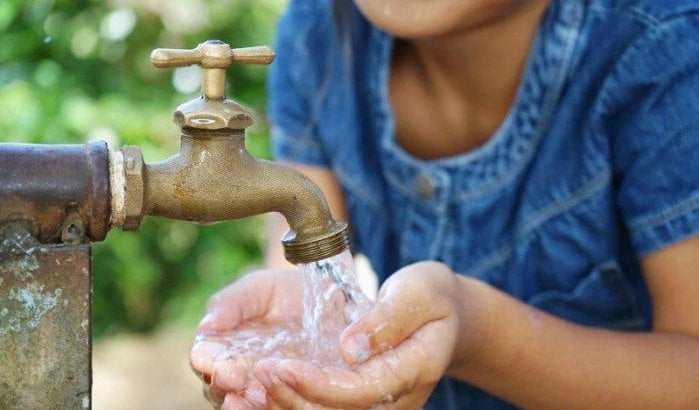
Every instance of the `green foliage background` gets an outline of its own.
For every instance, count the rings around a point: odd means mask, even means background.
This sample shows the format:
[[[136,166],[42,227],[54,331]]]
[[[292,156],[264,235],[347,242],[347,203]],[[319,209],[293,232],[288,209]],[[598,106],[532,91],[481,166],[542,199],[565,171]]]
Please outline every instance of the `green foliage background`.
[[[148,162],[164,159],[176,150],[179,142],[176,126],[171,122],[171,113],[176,106],[196,95],[191,83],[197,72],[154,69],[147,58],[154,47],[192,48],[205,39],[218,38],[234,46],[270,44],[275,22],[283,6],[283,0],[0,0],[0,142],[81,143],[93,139],[106,139],[113,148],[126,144],[140,145]],[[195,324],[210,294],[260,262],[262,251],[262,220],[257,218],[204,227],[187,223],[148,218],[137,234],[113,230],[105,242],[94,246],[94,331],[97,336],[122,331],[148,332],[165,323]],[[267,126],[264,116],[266,67],[238,66],[229,70],[230,94],[255,112],[257,122],[248,132],[247,146],[256,156],[268,156]],[[178,75],[186,76],[185,86],[174,87]]]

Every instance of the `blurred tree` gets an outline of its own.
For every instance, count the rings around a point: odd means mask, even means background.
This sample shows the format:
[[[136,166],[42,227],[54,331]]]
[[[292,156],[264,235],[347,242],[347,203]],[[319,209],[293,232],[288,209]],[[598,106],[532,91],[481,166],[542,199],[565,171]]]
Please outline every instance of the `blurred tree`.
[[[170,115],[177,105],[193,97],[198,92],[199,72],[195,67],[167,70],[153,69],[148,58],[150,51],[157,47],[191,48],[205,39],[218,38],[234,46],[270,44],[274,23],[283,5],[281,0],[0,0],[0,137],[0,141],[44,143],[81,143],[87,140],[104,139],[114,148],[128,143],[141,146],[148,161],[163,159],[176,150],[179,139]],[[111,232],[104,243],[96,245],[94,251],[94,329],[96,335],[124,330],[149,331],[165,320],[192,323],[200,316],[208,295],[260,261],[262,221],[258,218],[205,227],[185,223],[148,218],[138,233]],[[248,131],[248,146],[255,155],[268,156],[267,125],[264,116],[265,99],[264,84],[266,68],[240,65],[229,70],[231,95],[256,112],[257,123]]]

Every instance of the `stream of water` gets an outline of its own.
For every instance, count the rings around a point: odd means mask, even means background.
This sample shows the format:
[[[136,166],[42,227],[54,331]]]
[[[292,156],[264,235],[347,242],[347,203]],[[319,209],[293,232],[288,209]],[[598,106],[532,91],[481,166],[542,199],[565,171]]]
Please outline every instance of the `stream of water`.
[[[307,341],[307,352],[311,360],[320,364],[345,366],[339,354],[339,337],[345,327],[357,319],[370,308],[371,303],[359,287],[350,252],[346,251],[330,258],[308,264],[300,265],[303,278],[303,312],[302,321],[303,333]]]

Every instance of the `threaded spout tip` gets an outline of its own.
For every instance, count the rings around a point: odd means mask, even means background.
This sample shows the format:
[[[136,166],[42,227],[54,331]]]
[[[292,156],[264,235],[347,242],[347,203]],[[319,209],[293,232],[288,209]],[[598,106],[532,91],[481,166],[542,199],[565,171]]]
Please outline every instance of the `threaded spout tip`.
[[[293,264],[310,263],[331,257],[341,253],[350,246],[349,236],[347,223],[342,221],[337,221],[329,231],[325,233],[301,238],[293,231],[288,231],[282,238],[286,259]]]

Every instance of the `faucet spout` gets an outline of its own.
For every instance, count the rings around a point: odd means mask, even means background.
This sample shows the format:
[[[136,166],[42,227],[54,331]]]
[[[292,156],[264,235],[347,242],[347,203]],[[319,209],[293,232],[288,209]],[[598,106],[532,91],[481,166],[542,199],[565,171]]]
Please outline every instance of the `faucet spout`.
[[[346,223],[333,220],[323,193],[311,180],[295,170],[273,162],[254,158],[245,148],[244,131],[231,129],[213,130],[182,128],[180,151],[168,160],[153,164],[144,164],[142,175],[142,215],[152,215],[205,224],[236,219],[269,212],[279,212],[285,217],[291,229],[284,235],[283,242],[287,259],[295,263],[309,262],[331,256],[344,250],[348,244]],[[127,188],[126,198],[128,204],[129,192]]]

